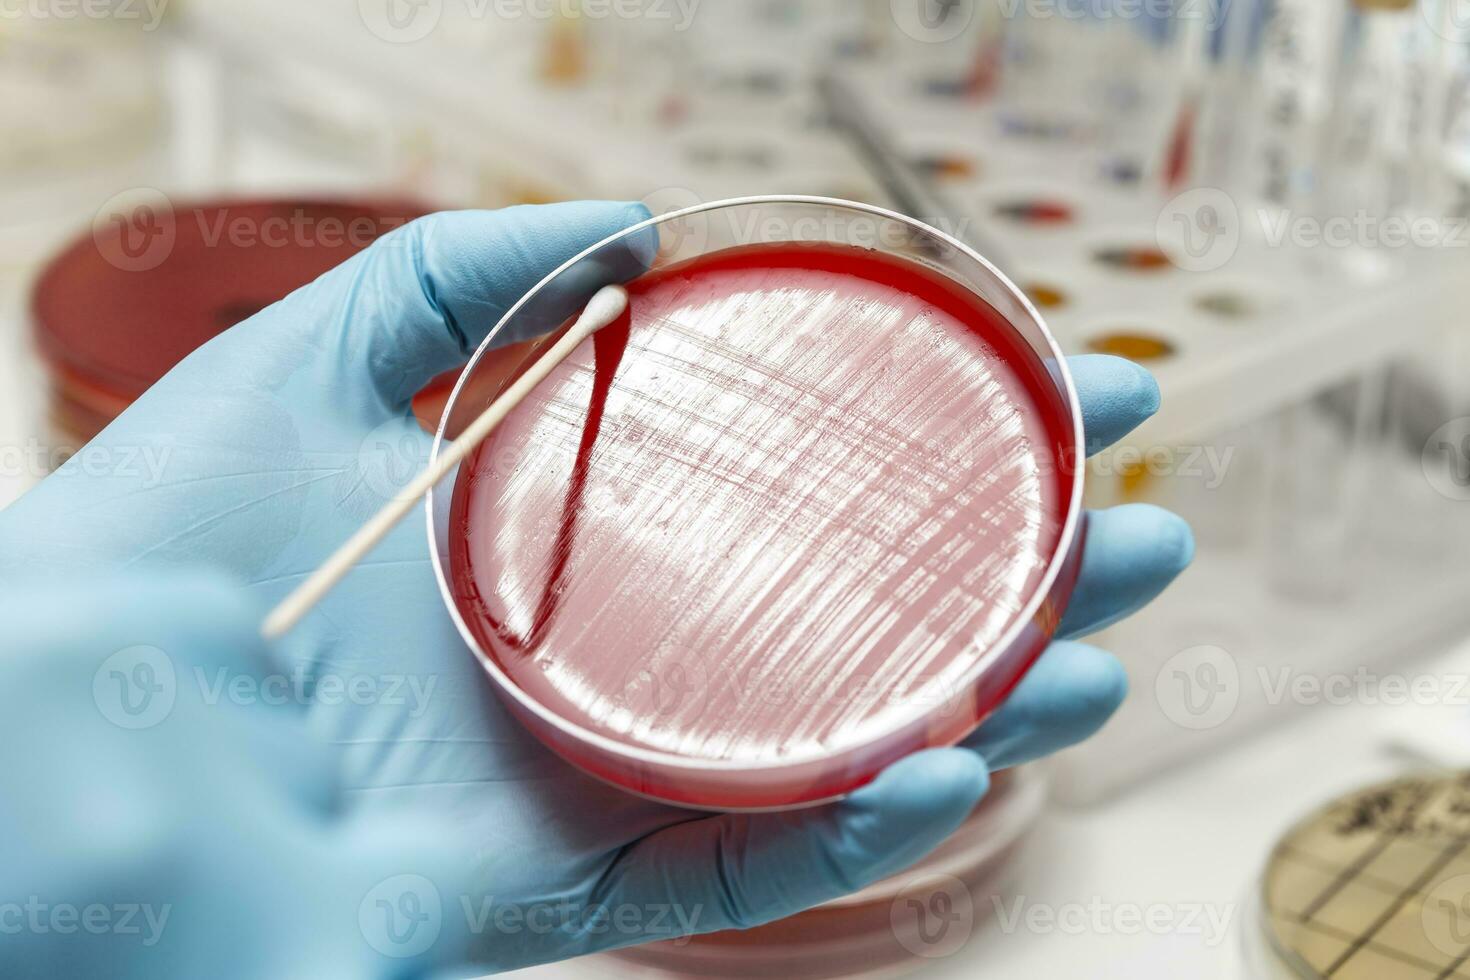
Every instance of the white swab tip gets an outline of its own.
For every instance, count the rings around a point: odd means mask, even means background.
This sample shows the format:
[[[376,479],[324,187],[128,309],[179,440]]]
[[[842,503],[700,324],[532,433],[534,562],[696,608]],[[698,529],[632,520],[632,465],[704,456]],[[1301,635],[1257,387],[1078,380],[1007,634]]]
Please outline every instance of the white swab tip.
[[[609,285],[600,289],[588,303],[578,324],[584,336],[589,335],[617,321],[627,309],[630,301],[626,289],[619,285]]]

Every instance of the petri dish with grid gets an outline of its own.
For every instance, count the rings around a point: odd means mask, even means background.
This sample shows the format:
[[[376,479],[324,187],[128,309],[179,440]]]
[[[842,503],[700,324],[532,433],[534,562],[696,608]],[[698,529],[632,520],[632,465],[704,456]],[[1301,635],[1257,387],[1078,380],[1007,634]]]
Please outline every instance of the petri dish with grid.
[[[1446,775],[1408,776],[1341,796],[1294,826],[1274,848],[1261,883],[1259,930],[1254,936],[1259,971],[1266,977],[1330,978],[1334,980],[1470,980],[1470,772]]]

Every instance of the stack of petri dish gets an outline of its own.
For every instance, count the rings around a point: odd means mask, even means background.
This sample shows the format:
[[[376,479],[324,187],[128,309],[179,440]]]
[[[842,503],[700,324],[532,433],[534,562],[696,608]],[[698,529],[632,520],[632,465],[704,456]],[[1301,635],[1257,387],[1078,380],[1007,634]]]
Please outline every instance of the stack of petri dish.
[[[932,854],[903,873],[878,882],[854,894],[784,920],[743,931],[729,931],[626,948],[606,956],[619,967],[641,975],[650,971],[673,977],[729,977],[779,976],[796,980],[885,977],[906,974],[927,961],[938,961],[958,951],[1017,884],[1025,842],[1045,801],[1045,781],[1035,769],[1023,768],[995,774],[991,789],[966,822]]]
[[[429,534],[446,606],[507,707],[563,759],[622,789],[683,807],[736,811],[791,809],[840,799],[908,752],[960,742],[1002,701],[1049,642],[1074,586],[1081,541],[1080,410],[1063,360],[1030,300],[981,257],[946,235],[879,207],[821,198],[787,197],[721,201],[654,218],[572,258],[509,311],[459,378],[443,409],[435,453],[530,362],[599,285],[622,280],[631,294],[630,312],[561,364],[430,497]],[[801,916],[753,930],[623,951],[622,965],[698,977],[777,971],[784,976],[880,975],[932,954],[914,909],[991,908],[988,897],[1001,892],[1044,795],[1033,772],[999,773],[993,791],[958,832],[920,867]]]
[[[48,379],[50,444],[56,450],[75,449],[89,440],[184,357],[211,338],[349,258],[384,233],[424,212],[411,202],[308,199],[221,200],[174,206],[155,193],[98,220],[91,231],[76,238],[41,271],[30,296],[34,337]]]

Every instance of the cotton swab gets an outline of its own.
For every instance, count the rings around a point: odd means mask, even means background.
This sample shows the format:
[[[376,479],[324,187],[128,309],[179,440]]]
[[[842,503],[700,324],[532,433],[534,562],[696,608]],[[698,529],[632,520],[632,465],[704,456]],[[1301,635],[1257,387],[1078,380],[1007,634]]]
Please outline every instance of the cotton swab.
[[[268,640],[278,639],[295,626],[331,589],[403,519],[432,488],[469,455],[520,402],[589,336],[619,319],[628,307],[629,297],[623,286],[611,285],[602,288],[593,296],[576,322],[442,452],[436,460],[397,495],[270,612],[263,623],[262,634]]]

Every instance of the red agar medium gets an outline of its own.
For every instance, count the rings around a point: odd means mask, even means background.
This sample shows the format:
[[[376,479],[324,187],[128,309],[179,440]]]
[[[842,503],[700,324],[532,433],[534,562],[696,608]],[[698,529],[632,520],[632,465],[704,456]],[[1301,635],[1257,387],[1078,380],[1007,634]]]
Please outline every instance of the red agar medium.
[[[172,236],[155,261],[137,269],[124,260],[136,256],[123,237],[138,230],[107,226],[80,236],[44,268],[31,294],[37,343],[51,373],[54,413],[60,415],[67,429],[85,441],[199,345],[346,260],[382,234],[425,212],[423,207],[406,201],[317,200],[284,198],[267,200],[219,200],[179,206],[167,213],[148,216],[156,234]]]
[[[461,467],[450,508],[449,577],[457,609],[478,645],[517,689],[563,723],[561,733],[530,725],[571,761],[625,787],[677,802],[723,808],[784,806],[830,798],[869,780],[883,763],[917,747],[955,741],[992,710],[1042,648],[1061,610],[1048,602],[997,682],[967,686],[962,679],[1014,626],[1057,552],[1068,510],[1070,480],[1059,465],[1072,441],[1072,417],[1041,361],[998,312],[957,283],[914,262],[848,246],[792,244],[733,247],[650,273],[629,284],[630,311],[563,362]],[[675,771],[614,765],[567,730],[677,761]],[[887,739],[887,748],[832,768],[821,762],[849,748]],[[759,771],[738,787],[699,777],[700,769],[746,769]],[[1052,598],[1064,604],[1070,578]]]

